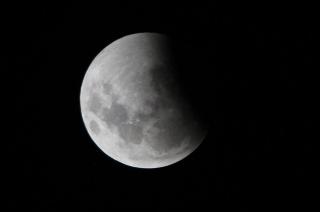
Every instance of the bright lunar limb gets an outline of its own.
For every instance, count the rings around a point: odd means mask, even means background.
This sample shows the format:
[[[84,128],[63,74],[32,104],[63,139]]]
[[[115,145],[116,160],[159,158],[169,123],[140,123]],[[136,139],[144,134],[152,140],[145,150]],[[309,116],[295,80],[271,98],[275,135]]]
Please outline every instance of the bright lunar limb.
[[[142,168],[157,168],[167,166],[183,159],[196,149],[204,139],[207,131],[197,116],[183,96],[179,84],[175,79],[170,53],[170,47],[166,36],[156,33],[137,33],[120,38],[101,51],[93,61],[85,74],[81,88],[80,98],[81,112],[85,126],[91,138],[102,151],[113,159],[130,166]]]

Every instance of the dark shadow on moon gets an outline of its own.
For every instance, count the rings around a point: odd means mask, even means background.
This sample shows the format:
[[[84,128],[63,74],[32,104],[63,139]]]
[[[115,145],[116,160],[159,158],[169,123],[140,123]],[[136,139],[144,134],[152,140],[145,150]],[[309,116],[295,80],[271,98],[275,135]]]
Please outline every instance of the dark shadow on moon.
[[[172,68],[171,69],[169,65],[159,65],[152,67],[150,71],[149,71],[151,79],[150,85],[159,96],[163,96],[167,98],[172,94],[176,94],[177,90],[177,86],[175,82],[174,72]]]
[[[118,128],[120,136],[126,141],[129,142],[136,144],[140,144],[142,142],[143,134],[142,128],[139,126],[131,124],[123,123]]]
[[[159,152],[166,152],[173,148],[176,148],[180,146],[185,138],[186,138],[191,131],[185,126],[188,123],[184,123],[184,120],[176,118],[177,117],[170,117],[170,118],[156,122],[153,126],[160,131],[159,132],[154,138],[153,136],[153,140],[149,141],[150,144],[154,149],[155,150]]]

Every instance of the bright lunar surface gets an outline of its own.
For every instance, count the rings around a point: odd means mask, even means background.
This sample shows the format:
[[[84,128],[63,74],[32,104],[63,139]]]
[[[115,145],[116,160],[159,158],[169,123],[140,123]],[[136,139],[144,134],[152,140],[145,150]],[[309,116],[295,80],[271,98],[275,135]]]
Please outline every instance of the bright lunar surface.
[[[80,101],[82,117],[86,128],[91,138],[102,151],[112,158],[122,163],[133,167],[144,168],[157,168],[167,166],[180,161],[194,151],[203,140],[207,132],[183,96],[183,92],[174,76],[174,69],[171,61],[170,46],[165,35],[154,33],[138,33],[123,37],[110,44],[98,54],[89,67],[84,77],[81,88]]]

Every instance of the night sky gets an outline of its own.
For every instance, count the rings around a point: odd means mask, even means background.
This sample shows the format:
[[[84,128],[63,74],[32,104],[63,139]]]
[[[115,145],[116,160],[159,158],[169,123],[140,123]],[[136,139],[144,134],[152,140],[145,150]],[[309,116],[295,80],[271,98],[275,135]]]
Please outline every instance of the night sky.
[[[317,97],[315,89],[316,82],[315,71],[315,16],[310,5],[238,5],[199,3],[167,4],[159,2],[120,4],[106,2],[102,4],[81,4],[76,2],[67,4],[31,4],[19,5],[12,16],[8,18],[12,42],[12,53],[8,54],[10,67],[14,69],[14,79],[11,83],[17,90],[13,95],[15,99],[15,116],[14,139],[7,140],[8,147],[7,151],[10,177],[6,203],[9,211],[57,211],[69,208],[75,211],[111,211],[115,208],[148,208],[154,211],[165,211],[169,208],[193,208],[197,211],[207,208],[220,211],[253,209],[257,211],[263,210],[312,207],[316,199],[314,195],[315,170],[318,166],[315,162],[314,114]],[[79,97],[82,80],[90,63],[103,48],[120,37],[137,32],[154,32],[163,33],[176,40],[179,63],[188,88],[199,102],[198,106],[210,127],[207,137],[197,150],[184,160],[164,168],[148,170],[129,167],[110,158],[98,149],[87,133],[81,117]]]

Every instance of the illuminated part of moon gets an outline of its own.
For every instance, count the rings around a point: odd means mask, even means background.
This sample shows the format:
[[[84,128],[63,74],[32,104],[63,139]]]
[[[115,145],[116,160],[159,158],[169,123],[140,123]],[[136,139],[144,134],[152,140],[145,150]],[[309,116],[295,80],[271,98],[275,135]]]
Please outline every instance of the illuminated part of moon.
[[[167,166],[183,159],[198,147],[206,135],[206,130],[182,97],[179,84],[175,81],[168,51],[167,38],[163,35],[155,33],[137,33],[122,38],[112,43],[100,52],[90,65],[83,80],[80,97],[81,112],[85,126],[91,138],[102,151],[113,159],[130,166],[142,168],[155,168]]]

